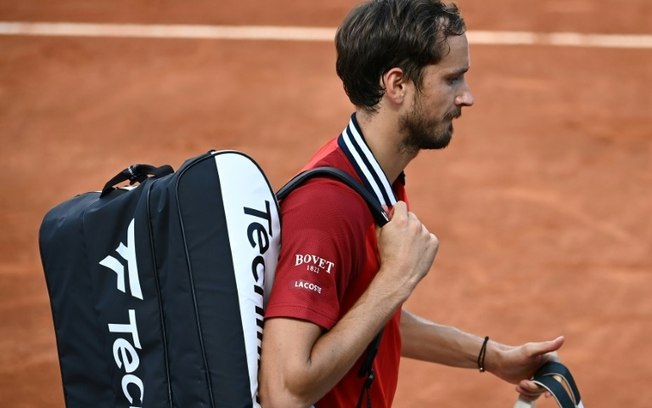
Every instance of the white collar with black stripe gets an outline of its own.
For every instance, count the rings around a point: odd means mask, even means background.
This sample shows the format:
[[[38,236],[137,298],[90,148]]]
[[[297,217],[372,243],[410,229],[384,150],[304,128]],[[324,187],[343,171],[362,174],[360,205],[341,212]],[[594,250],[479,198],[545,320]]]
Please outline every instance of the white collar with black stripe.
[[[357,122],[355,113],[353,113],[348,125],[341,134],[338,139],[338,145],[344,152],[351,162],[367,189],[377,197],[380,204],[391,208],[398,201],[392,189],[392,184],[388,179],[366,142]],[[404,177],[402,172],[400,178]]]

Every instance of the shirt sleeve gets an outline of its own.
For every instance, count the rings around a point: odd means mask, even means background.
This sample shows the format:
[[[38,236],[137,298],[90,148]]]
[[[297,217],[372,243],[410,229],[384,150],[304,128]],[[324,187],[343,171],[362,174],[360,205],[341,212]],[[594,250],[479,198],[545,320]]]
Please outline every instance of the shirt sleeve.
[[[298,188],[281,203],[282,223],[282,246],[272,291],[266,310],[266,318],[279,317],[295,318],[312,322],[329,330],[340,318],[341,302],[348,283],[363,266],[365,253],[365,233],[374,221],[363,199],[355,192],[341,183],[326,179],[315,179]]]

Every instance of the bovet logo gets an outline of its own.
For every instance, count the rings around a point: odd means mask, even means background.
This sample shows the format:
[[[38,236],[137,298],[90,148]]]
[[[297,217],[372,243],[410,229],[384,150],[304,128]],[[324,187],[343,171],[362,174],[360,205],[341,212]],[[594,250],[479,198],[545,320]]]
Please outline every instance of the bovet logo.
[[[138,400],[142,406],[145,388],[143,381],[133,373],[139,368],[140,358],[138,352],[142,347],[139,338],[138,327],[136,319],[136,313],[134,309],[127,309],[126,314],[127,323],[108,323],[108,331],[119,336],[113,343],[113,356],[116,366],[125,372],[120,383],[124,397],[130,402],[130,408],[138,408],[134,405],[134,399]],[[125,268],[119,260],[110,255],[101,260],[99,264],[112,270],[116,275],[116,287],[118,291],[126,294],[126,280],[129,285],[129,296],[143,301],[143,297],[138,274],[134,233],[135,227],[135,219],[131,220],[127,230],[127,244],[120,243],[116,249],[117,254],[127,262],[127,277],[125,277]]]
[[[330,274],[335,264],[332,262],[316,255],[312,254],[295,254],[295,266],[305,265],[307,270],[315,273],[319,273],[320,271],[324,271]]]

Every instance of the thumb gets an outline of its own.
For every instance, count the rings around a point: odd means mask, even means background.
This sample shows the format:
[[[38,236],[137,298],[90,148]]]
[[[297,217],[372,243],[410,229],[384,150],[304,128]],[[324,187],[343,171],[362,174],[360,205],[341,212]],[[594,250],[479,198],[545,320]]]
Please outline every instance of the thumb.
[[[541,356],[546,354],[555,352],[561,348],[565,340],[563,336],[560,336],[555,339],[550,341],[546,341],[534,344],[535,346],[532,351],[533,351],[532,356]],[[550,359],[553,360],[557,360],[556,353],[554,353]]]
[[[407,206],[403,201],[398,201],[394,206],[390,208],[385,205],[381,206],[387,215],[387,220],[388,222],[382,225],[376,225],[376,233],[379,234],[384,227],[395,218],[400,219],[400,217],[406,218],[407,214]]]
[[[407,205],[405,202],[401,201],[397,201],[395,205],[393,206],[389,212],[389,216],[390,220],[396,216],[399,215],[399,216],[406,215],[407,213]]]

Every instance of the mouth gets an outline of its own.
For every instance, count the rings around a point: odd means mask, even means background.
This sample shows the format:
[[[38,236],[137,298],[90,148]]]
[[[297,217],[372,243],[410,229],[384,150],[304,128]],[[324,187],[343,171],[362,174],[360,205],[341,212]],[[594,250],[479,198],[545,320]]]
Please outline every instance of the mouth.
[[[461,110],[462,109],[458,109],[452,112],[448,115],[447,116],[448,119],[452,121],[454,119],[456,119],[460,117],[462,113]]]

